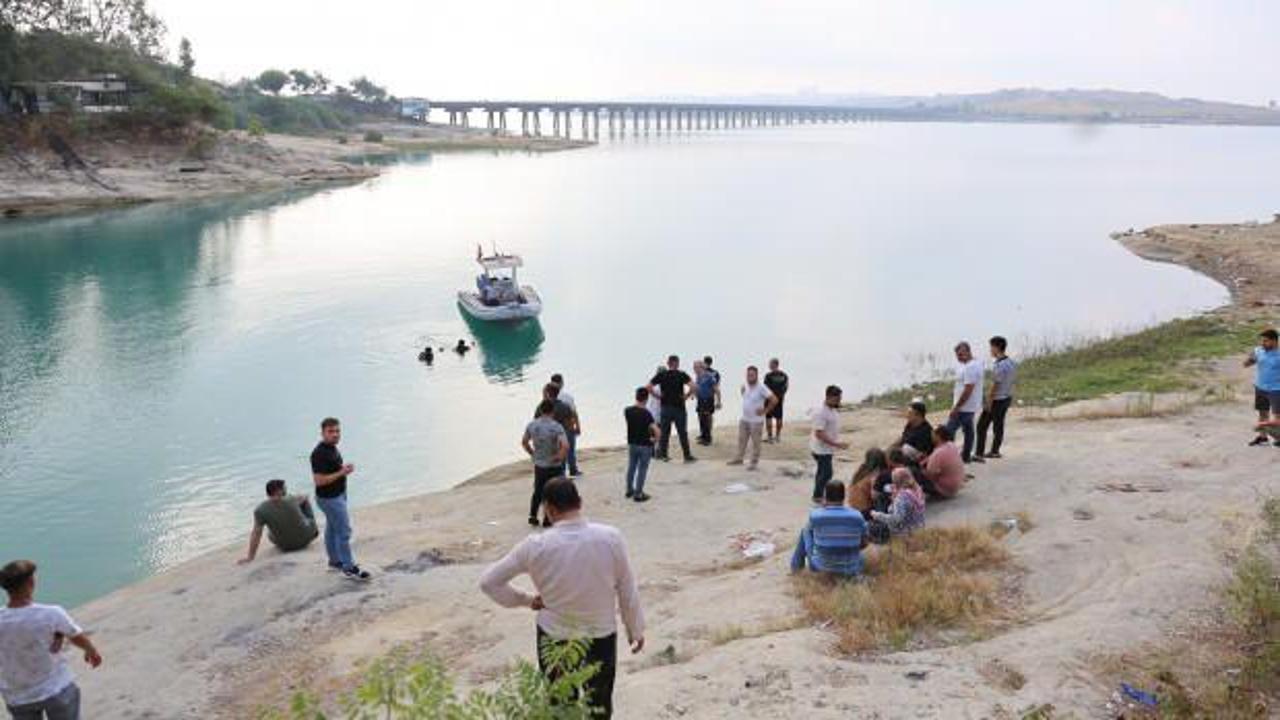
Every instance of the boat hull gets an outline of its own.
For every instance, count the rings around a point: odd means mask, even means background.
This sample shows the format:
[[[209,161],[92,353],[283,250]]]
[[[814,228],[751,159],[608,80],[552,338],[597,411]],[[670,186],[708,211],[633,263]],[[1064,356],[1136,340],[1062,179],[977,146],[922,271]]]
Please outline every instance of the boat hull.
[[[535,318],[541,313],[542,305],[540,297],[531,286],[521,286],[521,292],[527,300],[523,303],[513,303],[490,306],[482,303],[478,293],[469,291],[458,291],[458,304],[468,315],[478,320],[489,322],[511,322]]]

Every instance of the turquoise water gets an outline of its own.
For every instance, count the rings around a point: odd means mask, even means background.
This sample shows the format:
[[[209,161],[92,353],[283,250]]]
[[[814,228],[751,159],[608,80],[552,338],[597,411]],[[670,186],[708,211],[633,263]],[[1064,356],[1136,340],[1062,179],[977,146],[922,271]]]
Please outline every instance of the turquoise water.
[[[1110,231],[1164,222],[1246,220],[1278,211],[1274,194],[1280,135],[1267,128],[1109,128],[1087,132],[1063,126],[879,124],[747,130],[612,142],[584,151],[553,154],[448,154],[405,160],[374,181],[351,187],[0,224],[0,555],[40,561],[46,599],[75,604],[229,542],[243,543],[264,480],[279,475],[301,490],[310,482],[306,459],[325,414],[344,420],[344,454],[361,469],[350,490],[357,506],[446,488],[487,467],[518,458],[519,434],[549,373],[563,371],[581,407],[587,445],[621,443],[620,409],[665,354],[711,355],[732,382],[746,365],[778,354],[793,377],[792,416],[797,418],[827,383],[840,383],[852,398],[919,375],[956,340],[1006,333],[1016,346],[1130,328],[1222,303],[1222,288],[1183,269],[1138,261],[1107,237]],[[526,275],[547,301],[542,321],[513,329],[470,325],[455,307],[455,290],[471,286],[476,243],[524,254]],[[451,346],[459,337],[474,338],[479,351],[462,358],[446,352],[429,368],[415,361],[421,345]]]

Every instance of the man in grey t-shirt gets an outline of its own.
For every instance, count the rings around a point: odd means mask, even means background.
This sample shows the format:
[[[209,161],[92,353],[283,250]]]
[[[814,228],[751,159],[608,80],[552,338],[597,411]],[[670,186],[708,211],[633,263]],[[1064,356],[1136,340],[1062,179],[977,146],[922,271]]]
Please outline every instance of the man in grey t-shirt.
[[[1017,370],[1017,364],[1006,355],[1007,341],[1002,335],[990,338],[990,351],[993,358],[991,387],[986,396],[986,401],[978,423],[975,462],[984,462],[984,458],[1001,458],[1000,450],[1003,439],[1006,416],[1012,402]],[[985,453],[987,432],[990,427],[993,431],[993,440],[990,453]]]
[[[534,465],[534,487],[530,503],[529,524],[535,526],[539,524],[538,513],[542,503],[543,490],[548,480],[564,475],[564,465],[569,449],[568,437],[564,427],[553,418],[557,403],[550,399],[544,399],[538,407],[538,416],[527,425],[521,444],[526,453],[532,458]],[[542,522],[544,527],[549,526],[549,522],[545,518]]]

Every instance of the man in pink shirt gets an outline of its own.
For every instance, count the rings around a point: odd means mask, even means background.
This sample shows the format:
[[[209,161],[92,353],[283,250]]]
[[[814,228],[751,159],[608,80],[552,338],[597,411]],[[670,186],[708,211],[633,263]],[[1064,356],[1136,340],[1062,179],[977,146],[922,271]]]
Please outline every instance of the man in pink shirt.
[[[484,593],[500,605],[510,608],[527,607],[537,612],[537,632],[539,649],[544,643],[580,639],[590,642],[584,665],[599,663],[599,671],[586,683],[591,704],[601,711],[600,718],[612,717],[612,695],[617,663],[617,616],[620,610],[633,654],[644,648],[644,619],[624,540],[616,528],[587,521],[581,514],[582,501],[571,479],[560,477],[548,482],[543,493],[545,511],[552,524],[550,531],[528,537],[484,573],[479,584]],[[520,574],[529,574],[537,593],[533,595],[513,588],[509,582]]]
[[[964,483],[966,472],[960,449],[953,443],[954,433],[945,426],[938,426],[933,429],[934,448],[924,461],[922,468],[925,481],[922,486],[926,493],[932,498],[950,498],[956,495]]]

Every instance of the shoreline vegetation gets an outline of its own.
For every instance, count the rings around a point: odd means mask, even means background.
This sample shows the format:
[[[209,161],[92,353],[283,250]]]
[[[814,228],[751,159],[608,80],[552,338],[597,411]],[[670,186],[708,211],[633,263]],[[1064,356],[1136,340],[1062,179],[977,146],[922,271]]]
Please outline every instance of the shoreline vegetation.
[[[821,584],[789,579],[785,559],[804,514],[809,475],[804,420],[792,421],[781,444],[769,447],[756,475],[726,467],[725,429],[696,465],[655,467],[651,481],[656,500],[641,508],[619,500],[625,453],[612,446],[580,451],[588,475],[580,483],[591,517],[619,526],[629,540],[651,626],[647,654],[623,660],[616,699],[625,717],[716,718],[728,709],[746,716],[850,717],[892,705],[922,716],[1060,717],[1098,715],[1247,717],[1275,702],[1276,540],[1280,535],[1280,489],[1274,448],[1243,448],[1253,413],[1243,394],[1250,381],[1238,361],[1260,327],[1280,314],[1280,226],[1280,222],[1162,227],[1116,237],[1141,256],[1177,263],[1231,283],[1233,303],[1221,309],[1024,362],[1024,390],[1051,400],[1054,413],[1035,423],[1037,407],[1020,406],[1011,413],[1007,458],[982,465],[957,499],[931,505],[928,538],[964,537],[974,548],[973,575],[939,576],[903,560],[877,570],[905,590],[884,595],[855,588],[824,596]],[[386,676],[386,659],[406,652],[432,658],[433,678],[468,688],[506,687],[514,658],[531,656],[532,618],[480,602],[476,582],[480,571],[522,535],[528,467],[517,462],[488,470],[446,491],[356,510],[361,557],[382,571],[373,584],[353,587],[323,574],[319,550],[285,555],[268,552],[248,569],[234,565],[239,546],[223,548],[89,603],[77,611],[115,652],[113,672],[82,675],[85,689],[109,719],[146,709],[162,717],[195,709],[209,717],[273,716],[303,690],[307,709],[336,708],[359,687],[389,687],[417,676]],[[841,423],[858,451],[837,460],[837,478],[848,479],[861,448],[889,443],[901,425],[895,405],[926,385],[844,409]],[[1176,412],[1094,412],[1115,398],[1132,392],[1191,394]],[[165,666],[174,678],[162,699],[140,691],[151,668]],[[1160,706],[1146,709],[1118,692],[1122,682],[1157,692]],[[302,648],[288,640],[320,622],[333,632]],[[742,547],[758,540],[779,548],[771,557],[744,559]],[[981,591],[977,605],[962,602],[975,587]]]

